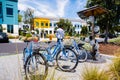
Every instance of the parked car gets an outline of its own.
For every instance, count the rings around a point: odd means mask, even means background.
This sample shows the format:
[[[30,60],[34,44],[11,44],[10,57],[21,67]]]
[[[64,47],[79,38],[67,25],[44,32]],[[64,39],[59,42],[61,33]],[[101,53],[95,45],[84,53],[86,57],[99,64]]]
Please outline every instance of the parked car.
[[[8,43],[9,41],[8,35],[6,33],[2,32],[0,32],[0,43]]]
[[[114,34],[108,33],[108,38],[113,38],[118,37]],[[100,34],[99,37],[101,38],[105,38],[105,34]]]

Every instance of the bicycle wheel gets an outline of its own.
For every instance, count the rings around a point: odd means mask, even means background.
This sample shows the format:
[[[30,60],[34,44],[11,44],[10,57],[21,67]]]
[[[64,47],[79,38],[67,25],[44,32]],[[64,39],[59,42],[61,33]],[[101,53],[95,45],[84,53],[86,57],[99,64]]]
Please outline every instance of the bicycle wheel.
[[[78,59],[80,62],[85,62],[87,60],[88,56],[87,51],[83,49],[81,50],[79,50]]]
[[[25,54],[26,48],[24,48],[23,51],[23,59],[25,59]]]
[[[25,58],[26,60],[25,56],[26,52],[26,48],[24,48],[23,51],[23,66],[25,70]]]
[[[32,53],[34,54],[28,57],[26,62],[25,65],[25,70],[26,78],[29,80],[44,80],[46,77],[48,73],[48,68],[47,63],[43,55],[38,53]]]
[[[60,50],[56,56],[56,59],[57,65],[62,71],[69,72],[73,70],[77,67],[78,63],[78,59],[76,54],[72,49],[68,48],[64,48],[63,50]]]

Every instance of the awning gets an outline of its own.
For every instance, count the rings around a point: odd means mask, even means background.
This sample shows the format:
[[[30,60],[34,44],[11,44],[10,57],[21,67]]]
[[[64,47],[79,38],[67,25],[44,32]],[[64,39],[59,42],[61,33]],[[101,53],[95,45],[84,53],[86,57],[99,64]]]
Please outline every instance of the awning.
[[[95,16],[100,15],[104,13],[107,13],[108,11],[108,10],[104,8],[97,5],[92,7],[91,7],[87,9],[77,12],[78,16],[81,18],[85,18],[91,16]]]

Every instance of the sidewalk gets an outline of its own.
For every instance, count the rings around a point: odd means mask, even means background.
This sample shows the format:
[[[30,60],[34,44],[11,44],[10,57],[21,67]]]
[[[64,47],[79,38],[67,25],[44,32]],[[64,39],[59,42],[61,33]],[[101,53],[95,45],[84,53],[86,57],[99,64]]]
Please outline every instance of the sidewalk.
[[[12,43],[21,43],[24,42],[18,39],[9,39],[9,42]]]
[[[0,75],[1,73],[0,78],[0,80],[24,80],[24,76],[25,76],[23,67],[23,63],[22,59],[23,55],[21,54],[17,54],[15,55],[5,56],[1,56],[0,59]],[[90,60],[92,61],[89,61],[81,63],[79,62],[78,66],[77,67],[74,72],[64,72],[60,70],[56,69],[55,70],[55,76],[54,74],[55,80],[56,80],[60,78],[63,78],[60,80],[75,80],[73,79],[78,80],[82,80],[81,77],[83,70],[84,72],[85,66],[90,68],[91,67],[98,67],[98,69],[105,70],[107,70],[109,65],[111,62],[111,58],[110,58],[111,56],[104,55],[107,57],[105,57],[101,56],[101,60],[104,59],[104,62],[98,61],[97,62]],[[49,67],[49,78],[53,73],[51,72],[54,72],[54,67]]]

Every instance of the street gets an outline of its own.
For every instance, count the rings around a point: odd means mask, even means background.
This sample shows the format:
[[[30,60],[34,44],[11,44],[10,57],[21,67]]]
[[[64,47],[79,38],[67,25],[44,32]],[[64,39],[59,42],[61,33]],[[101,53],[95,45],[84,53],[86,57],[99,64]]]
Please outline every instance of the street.
[[[0,43],[0,56],[13,54],[22,52],[26,45],[26,43]]]
[[[0,43],[0,56],[7,55],[9,55],[18,53],[18,54],[24,51],[22,50],[26,47],[27,43],[23,42],[18,43],[20,42],[16,43],[18,42],[14,43]],[[47,44],[46,44],[42,42],[40,42],[39,45],[43,47],[47,47]],[[53,41],[49,44],[55,44],[57,42]]]

